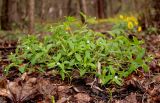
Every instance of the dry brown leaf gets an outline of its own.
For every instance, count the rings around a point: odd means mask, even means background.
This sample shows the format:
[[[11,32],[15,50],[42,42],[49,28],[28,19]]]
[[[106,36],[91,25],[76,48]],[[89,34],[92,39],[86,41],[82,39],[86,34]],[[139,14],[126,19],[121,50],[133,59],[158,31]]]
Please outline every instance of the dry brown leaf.
[[[58,86],[58,92],[65,92],[71,88],[73,86]]]
[[[155,55],[157,59],[160,59],[160,52],[156,52]]]
[[[4,99],[6,98],[0,97],[0,103],[6,103],[8,102]]]
[[[11,95],[9,91],[6,89],[0,89],[0,96],[2,96],[7,97]]]
[[[66,103],[67,100],[69,100],[65,97],[63,97],[59,99],[56,103]]]
[[[27,78],[28,78],[26,71],[25,74],[24,72],[21,76],[21,79],[24,80]]]
[[[51,96],[56,95],[57,90],[57,86],[56,85],[52,85],[52,84],[49,80],[41,79],[38,81],[38,89],[41,94],[42,94],[46,97],[51,99]]]
[[[87,102],[91,101],[91,98],[88,94],[84,93],[79,93],[74,96],[75,97],[77,101],[82,102]]]
[[[5,85],[6,86],[2,86],[5,88],[0,88],[0,95],[3,96],[10,98],[13,102],[21,102],[26,100],[30,98],[31,98],[31,96],[36,94],[37,92],[37,87],[36,83],[37,79],[35,78],[28,78],[28,80],[26,81],[23,80],[26,79],[27,76],[24,74],[24,76],[23,74],[21,78],[23,79],[21,79],[17,78],[16,80],[12,82],[8,81],[7,82]]]
[[[132,93],[124,99],[122,100],[116,100],[115,103],[138,103],[137,99],[136,98],[136,93]]]
[[[160,83],[160,75],[159,75],[155,77],[155,81],[156,83]]]

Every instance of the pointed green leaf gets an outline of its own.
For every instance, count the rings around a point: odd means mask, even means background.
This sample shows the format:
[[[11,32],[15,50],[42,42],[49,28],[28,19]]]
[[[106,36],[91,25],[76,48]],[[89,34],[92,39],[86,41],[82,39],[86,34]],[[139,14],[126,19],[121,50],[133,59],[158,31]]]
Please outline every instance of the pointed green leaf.
[[[82,61],[81,55],[80,55],[76,53],[75,55],[76,59],[80,62]]]

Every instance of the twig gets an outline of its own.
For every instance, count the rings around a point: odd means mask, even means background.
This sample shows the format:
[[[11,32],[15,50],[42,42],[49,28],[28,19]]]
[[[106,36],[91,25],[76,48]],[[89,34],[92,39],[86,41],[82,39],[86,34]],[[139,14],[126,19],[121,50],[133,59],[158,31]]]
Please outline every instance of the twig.
[[[9,47],[0,47],[0,50],[5,50],[16,49],[16,46],[13,46]]]
[[[101,64],[98,60],[98,69],[97,67],[98,70],[97,71],[100,76],[101,74]],[[102,84],[100,83],[102,83],[101,79],[98,78],[98,83]]]

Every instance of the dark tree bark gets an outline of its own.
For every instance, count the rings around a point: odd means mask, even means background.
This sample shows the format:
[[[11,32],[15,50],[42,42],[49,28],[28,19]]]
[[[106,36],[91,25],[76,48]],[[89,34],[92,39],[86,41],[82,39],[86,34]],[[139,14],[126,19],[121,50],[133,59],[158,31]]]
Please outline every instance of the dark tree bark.
[[[71,7],[71,2],[73,1],[69,0],[68,0],[67,5],[67,9],[66,7],[67,11],[67,15],[71,15],[72,8]]]
[[[160,1],[158,0],[153,0],[153,7],[155,11],[155,14],[153,18],[154,24],[156,27],[160,29]]]
[[[32,34],[34,31],[34,20],[35,22],[34,18],[35,20],[34,16],[35,6],[35,1],[33,0],[28,0],[28,28],[29,34]]]
[[[79,2],[80,12],[81,12],[86,15],[87,14],[86,1],[87,0],[79,0]],[[81,15],[80,14],[82,23],[85,23],[86,22],[84,17]]]
[[[58,3],[58,17],[61,18],[62,18],[63,14],[63,8],[64,2],[62,3]]]
[[[9,18],[11,19],[9,19],[11,24],[18,22],[18,18],[17,9],[17,0],[9,0],[9,12],[8,10]]]
[[[122,7],[122,0],[118,0],[118,1],[120,4],[114,12],[114,14],[117,14],[121,11]],[[134,3],[133,2],[133,4],[134,4]]]
[[[4,30],[12,30],[12,29],[14,25],[15,24],[16,24],[18,20],[17,9],[17,0],[4,0],[2,1],[2,5],[1,20],[1,29]]]
[[[40,15],[42,24],[45,19],[45,12],[46,2],[45,4],[46,0],[41,0],[41,14]]]
[[[110,11],[109,9],[109,13],[110,15],[108,16],[113,16],[113,10],[114,12],[113,7],[113,1],[111,0],[109,2],[108,0],[109,7]]]
[[[27,27],[27,19],[26,21],[27,13],[27,8],[26,10],[27,6],[28,5],[26,5],[28,1],[24,0],[18,0],[17,7],[18,14],[19,20],[19,25],[20,29],[28,28]]]
[[[98,18],[104,18],[105,16],[105,1],[103,0],[96,0],[96,2],[97,14]]]
[[[8,5],[9,7],[8,1],[10,0],[3,0],[2,3],[2,7],[1,11],[2,9],[1,16],[1,29],[4,30],[10,30],[11,28],[9,25],[8,11]]]
[[[160,4],[159,0],[146,0],[144,3],[145,8],[143,12],[142,13],[142,17],[140,21],[141,21],[142,28],[145,29],[146,29],[151,26],[155,27],[160,29]],[[154,11],[154,12],[151,11],[155,10]]]

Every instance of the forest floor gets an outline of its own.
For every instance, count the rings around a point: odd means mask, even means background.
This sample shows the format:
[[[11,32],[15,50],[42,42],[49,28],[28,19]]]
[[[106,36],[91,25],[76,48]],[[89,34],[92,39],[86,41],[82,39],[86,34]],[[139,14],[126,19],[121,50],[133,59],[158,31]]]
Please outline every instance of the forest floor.
[[[84,79],[74,79],[71,81],[68,80],[62,81],[59,76],[53,76],[48,72],[44,75],[36,73],[29,74],[25,73],[21,75],[18,75],[16,70],[12,70],[8,77],[4,76],[2,69],[11,62],[7,60],[7,55],[14,51],[17,45],[17,41],[7,41],[2,38],[1,37],[0,46],[1,59],[0,64],[0,103],[56,103],[110,103],[160,103],[160,35],[149,35],[142,37],[145,41],[145,48],[147,48],[147,56],[151,53],[155,55],[154,59],[150,64],[150,72],[146,73],[140,70],[135,72],[124,80],[124,85],[120,87],[114,85],[110,85],[106,87],[98,85],[97,81],[93,82],[96,78],[91,77],[87,77]]]

